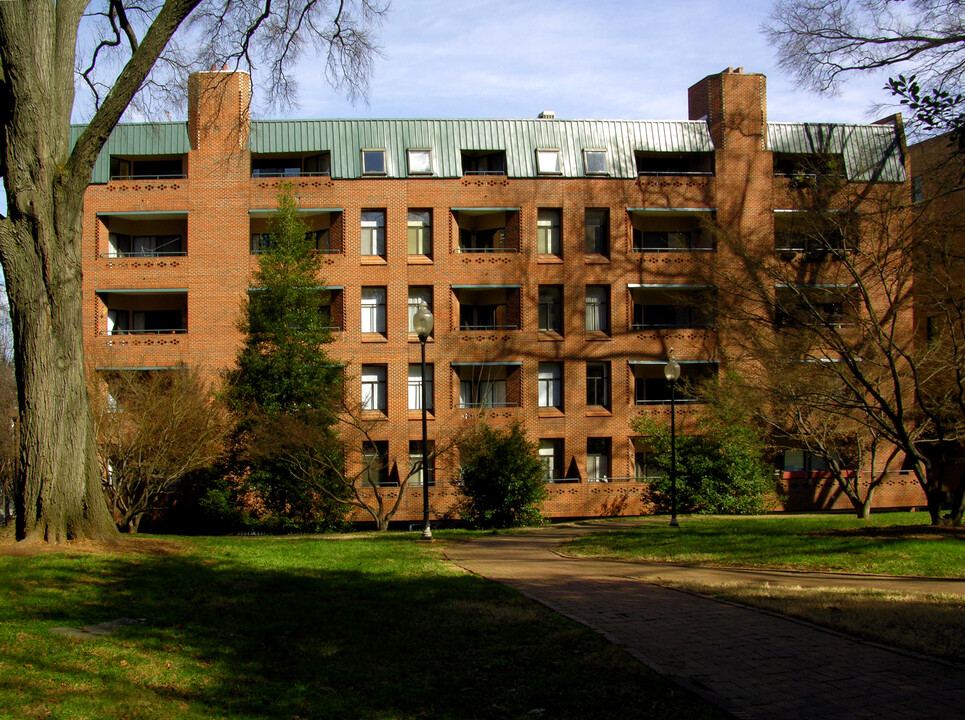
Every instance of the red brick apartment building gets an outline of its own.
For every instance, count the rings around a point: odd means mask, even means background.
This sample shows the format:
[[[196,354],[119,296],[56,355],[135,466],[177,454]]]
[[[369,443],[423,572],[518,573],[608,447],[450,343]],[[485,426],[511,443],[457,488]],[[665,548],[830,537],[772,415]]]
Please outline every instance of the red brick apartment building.
[[[641,412],[670,417],[663,367],[672,346],[687,378],[719,370],[716,333],[687,299],[707,290],[692,279],[716,246],[704,220],[763,233],[771,243],[786,206],[786,181],[774,167],[815,152],[811,133],[847,127],[838,148],[851,181],[866,180],[869,152],[882,179],[907,184],[900,122],[855,126],[767,123],[765,76],[729,69],[690,87],[688,121],[558,120],[548,112],[533,120],[249,120],[250,78],[242,73],[201,73],[190,78],[188,122],[119,125],[100,154],[86,198],[84,229],[84,318],[88,356],[97,368],[166,368],[194,362],[215,370],[232,364],[241,339],[235,324],[258,262],[257,250],[282,182],[291,183],[323,256],[336,339],[328,354],[345,363],[349,395],[357,398],[377,440],[368,450],[389,458],[388,485],[404,476],[421,437],[419,342],[409,326],[412,311],[425,299],[435,315],[435,330],[427,345],[430,440],[446,438],[484,409],[491,423],[522,422],[548,464],[550,497],[544,509],[551,518],[646,512],[645,454],[629,423]],[[790,508],[845,507],[824,479],[807,478],[789,498]],[[453,506],[452,470],[439,465],[431,491],[434,518]],[[878,493],[878,506],[922,504],[917,485],[898,481]],[[396,521],[421,519],[421,488],[410,486]],[[683,424],[696,409],[687,403],[677,409]]]

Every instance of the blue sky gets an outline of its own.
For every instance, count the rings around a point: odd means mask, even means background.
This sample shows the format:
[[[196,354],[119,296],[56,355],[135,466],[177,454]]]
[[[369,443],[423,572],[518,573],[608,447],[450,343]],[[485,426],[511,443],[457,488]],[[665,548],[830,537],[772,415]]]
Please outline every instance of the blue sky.
[[[554,110],[559,118],[687,119],[687,87],[708,75],[732,66],[767,75],[769,118],[774,121],[866,122],[895,111],[891,108],[872,109],[874,105],[891,102],[883,87],[887,74],[854,76],[837,97],[819,97],[795,88],[790,78],[779,71],[773,51],[759,30],[773,4],[772,0],[678,0],[667,2],[640,0],[395,0],[382,31],[383,57],[376,62],[368,103],[351,104],[328,87],[314,58],[305,60],[296,70],[300,85],[299,106],[284,115],[301,118],[474,117],[495,118],[530,118],[545,110]],[[5,212],[5,200],[0,193],[0,212]],[[278,117],[278,113],[257,113],[261,117]]]
[[[670,2],[630,0],[394,0],[383,29],[384,57],[377,62],[368,105],[353,106],[332,93],[312,62],[298,68],[302,91],[296,117],[489,117],[504,118],[535,117],[541,110],[554,110],[560,118],[687,119],[687,88],[702,78],[730,66],[768,75],[768,118],[778,121],[866,122],[891,111],[868,114],[872,104],[890,101],[883,89],[886,75],[855,77],[838,98],[821,98],[796,89],[788,76],[778,72],[776,58],[759,29],[773,4],[772,0],[677,0]]]

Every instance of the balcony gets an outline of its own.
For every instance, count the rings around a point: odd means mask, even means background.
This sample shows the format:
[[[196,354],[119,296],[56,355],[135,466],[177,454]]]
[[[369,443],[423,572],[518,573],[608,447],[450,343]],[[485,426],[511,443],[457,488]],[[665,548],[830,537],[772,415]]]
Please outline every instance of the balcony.
[[[638,285],[629,287],[633,308],[631,330],[660,330],[705,329],[713,326],[713,307],[714,301],[713,290],[710,286],[694,285]]]
[[[100,307],[100,335],[112,336],[125,335],[179,335],[187,333],[187,289],[155,290],[119,289],[117,290],[100,290],[96,292]]]
[[[339,254],[343,252],[343,240],[344,232],[343,213],[341,208],[299,208],[298,213],[308,228],[307,237],[316,251],[321,254]],[[270,221],[273,211],[267,209],[249,210],[250,226],[250,254],[255,255],[264,253],[271,245],[271,237],[269,233]]]
[[[252,178],[285,178],[331,176],[330,153],[322,153],[308,153],[260,154],[252,153],[251,162],[251,172]]]
[[[629,360],[634,386],[634,401],[636,405],[662,405],[671,403],[671,387],[664,375],[665,360]],[[717,362],[698,360],[680,360],[681,374],[675,385],[674,400],[678,403],[693,403],[698,401],[693,389],[701,383],[716,377],[718,370]]]
[[[110,180],[143,180],[176,179],[187,177],[187,155],[179,155],[125,156],[110,156],[109,165],[109,172]]]
[[[453,208],[452,210],[457,228],[458,238],[457,253],[512,253],[519,252],[519,208]]]
[[[485,176],[489,175],[500,176],[506,176],[506,154],[504,150],[461,150],[461,157],[463,176]]]
[[[851,213],[841,212],[798,211],[775,211],[774,221],[775,235],[775,252],[779,258],[788,261],[800,258],[809,261],[821,261],[828,258],[837,258],[854,247],[848,239],[855,236],[856,219]]]
[[[481,286],[477,285],[461,285],[453,287],[459,318],[458,330],[518,330],[520,326],[520,286],[516,285]]]
[[[180,211],[132,212],[98,213],[98,219],[106,232],[107,244],[99,248],[98,257],[114,259],[119,258],[154,258],[187,256],[188,247],[188,227],[187,212]]]
[[[457,363],[453,362],[452,366],[459,383],[458,401],[456,407],[462,409],[518,408],[520,402],[521,380],[521,362],[471,363]]]
[[[638,176],[686,175],[697,176],[710,176],[714,174],[714,152],[661,152],[635,151],[635,158],[636,167]]]
[[[645,208],[629,208],[632,230],[632,241],[631,250],[635,252],[660,253],[673,252],[714,251],[714,239],[710,222],[713,218],[714,208],[676,209]]]

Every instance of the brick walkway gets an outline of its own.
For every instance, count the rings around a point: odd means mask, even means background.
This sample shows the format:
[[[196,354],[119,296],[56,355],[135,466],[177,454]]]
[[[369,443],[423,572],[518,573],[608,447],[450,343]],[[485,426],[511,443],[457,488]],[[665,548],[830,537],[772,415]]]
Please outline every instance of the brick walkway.
[[[766,580],[770,582],[828,586],[832,583],[918,592],[953,592],[965,595],[965,581],[937,581],[817,574],[728,571],[566,558],[553,552],[556,545],[586,531],[601,529],[597,527],[556,527],[533,533],[483,538],[453,545],[445,553],[455,563],[479,575],[510,585],[554,610],[592,628],[664,676],[741,718],[794,719],[906,718],[943,720],[965,716],[965,668],[853,639],[800,622],[645,582],[646,578],[686,576],[692,579]]]

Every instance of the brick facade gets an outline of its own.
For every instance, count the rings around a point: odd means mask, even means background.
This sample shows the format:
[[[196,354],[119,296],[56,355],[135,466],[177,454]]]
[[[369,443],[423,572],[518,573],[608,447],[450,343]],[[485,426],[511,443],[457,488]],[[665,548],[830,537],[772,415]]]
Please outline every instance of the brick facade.
[[[421,439],[420,411],[409,409],[409,365],[419,363],[420,345],[407,328],[409,287],[430,288],[436,328],[426,347],[435,389],[428,438],[439,442],[477,418],[480,409],[460,407],[460,385],[505,376],[505,402],[484,411],[492,423],[522,422],[532,439],[557,440],[557,482],[550,485],[546,511],[551,518],[646,513],[646,484],[635,481],[635,451],[629,422],[641,412],[670,415],[665,404],[636,404],[634,374],[659,373],[671,346],[681,361],[717,361],[719,343],[712,330],[697,328],[634,329],[633,293],[652,292],[654,284],[685,285],[696,276],[707,251],[649,252],[633,248],[636,226],[672,231],[690,227],[698,213],[715,210],[717,221],[773,244],[774,207],[781,191],[766,143],[765,76],[729,70],[696,83],[689,91],[691,120],[706,119],[715,148],[713,172],[580,177],[484,175],[339,178],[317,173],[287,178],[253,177],[248,137],[249,77],[235,73],[201,73],[191,78],[185,177],[115,179],[88,187],[84,225],[84,320],[88,355],[97,368],[165,367],[199,362],[212,373],[231,364],[242,339],[235,325],[257,261],[248,239],[263,230],[266,212],[274,207],[281,182],[291,183],[314,228],[329,229],[323,281],[333,289],[333,324],[340,328],[328,354],[345,363],[349,398],[361,398],[362,366],[385,368],[385,409],[362,412],[376,439],[387,442],[393,477],[406,474],[410,441]],[[139,232],[152,235],[187,234],[182,254],[128,256],[112,249],[110,234]],[[489,209],[506,228],[502,243],[514,252],[460,252],[460,222],[485,225],[482,209]],[[842,507],[826,480],[803,489],[789,479],[789,509]],[[408,211],[431,212],[432,256],[408,255]],[[457,497],[452,486],[455,461],[440,462],[431,492],[434,516],[449,514]],[[385,332],[362,332],[363,288],[385,288]],[[562,392],[560,407],[539,407],[538,377],[541,363],[560,363]],[[562,302],[561,332],[540,331],[540,286],[559,288]],[[362,254],[362,213],[384,212],[384,254]],[[540,210],[558,211],[561,245],[555,255],[537,252]],[[610,439],[605,482],[587,482],[587,438]],[[608,254],[587,253],[587,208],[608,214]],[[588,362],[609,371],[609,406],[587,405]],[[484,329],[466,328],[461,304],[506,305]],[[923,498],[899,484],[879,490],[876,506],[919,505]],[[587,330],[587,287],[607,302],[609,327]],[[421,519],[421,487],[409,487],[396,521]],[[120,333],[118,323],[175,323],[179,312],[182,325],[150,332]],[[682,404],[676,416],[684,428],[697,408]]]

